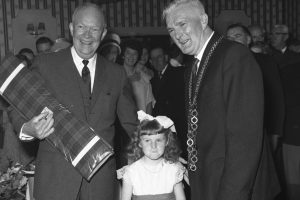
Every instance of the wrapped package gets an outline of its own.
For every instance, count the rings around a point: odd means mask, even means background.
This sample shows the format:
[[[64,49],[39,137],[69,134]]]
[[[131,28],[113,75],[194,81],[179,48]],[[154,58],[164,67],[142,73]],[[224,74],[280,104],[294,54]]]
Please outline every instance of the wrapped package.
[[[78,120],[71,112],[60,103],[56,99],[46,88],[43,80],[37,74],[33,73],[19,60],[15,56],[10,56],[5,58],[0,67],[0,93],[25,119],[29,120],[43,112],[52,112],[53,114],[55,131],[46,138],[46,140],[59,150],[66,160],[73,165],[76,169],[85,179],[90,180],[94,174],[105,162],[113,153],[113,148],[102,138],[94,132],[94,131],[86,122]]]

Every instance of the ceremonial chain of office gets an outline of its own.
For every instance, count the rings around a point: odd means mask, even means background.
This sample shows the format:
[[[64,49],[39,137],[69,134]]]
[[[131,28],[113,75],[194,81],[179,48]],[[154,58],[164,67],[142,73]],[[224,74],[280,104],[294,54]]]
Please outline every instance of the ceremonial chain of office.
[[[188,93],[188,129],[187,140],[188,162],[188,169],[192,171],[196,171],[197,169],[196,162],[197,164],[198,158],[198,153],[196,145],[196,138],[198,126],[198,119],[197,102],[196,102],[200,87],[209,61],[211,56],[218,45],[221,41],[223,37],[220,37],[213,45],[205,59],[204,63],[195,79],[197,79],[196,85],[194,88],[194,92],[192,87],[193,83],[193,77],[192,73],[189,80]],[[195,67],[197,66],[192,66]]]

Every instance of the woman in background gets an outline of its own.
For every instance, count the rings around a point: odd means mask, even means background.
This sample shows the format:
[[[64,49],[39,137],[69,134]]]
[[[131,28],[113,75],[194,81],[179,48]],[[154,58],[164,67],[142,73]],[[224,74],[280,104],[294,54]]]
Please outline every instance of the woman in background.
[[[138,109],[143,111],[151,115],[155,100],[152,91],[152,86],[151,88],[150,80],[154,74],[150,70],[140,63],[138,63],[142,52],[142,47],[139,41],[134,39],[131,39],[124,42],[123,47],[123,65],[132,84],[134,95]]]

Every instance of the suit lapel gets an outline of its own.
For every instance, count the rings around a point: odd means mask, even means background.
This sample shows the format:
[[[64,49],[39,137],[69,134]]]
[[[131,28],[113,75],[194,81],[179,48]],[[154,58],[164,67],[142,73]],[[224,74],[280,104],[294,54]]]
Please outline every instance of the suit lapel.
[[[106,79],[105,76],[105,70],[107,66],[106,67],[103,61],[102,63],[102,59],[100,55],[97,56],[96,67],[95,76],[93,88],[92,97],[92,103],[91,107],[92,109],[95,104],[102,89],[103,90],[104,88]]]
[[[66,95],[67,102],[66,102],[69,107],[70,105],[70,110],[78,114],[78,116],[85,116],[84,106],[83,99],[81,92],[79,83],[79,79],[81,78],[77,69],[75,65],[72,57],[70,48],[65,52],[66,54],[65,59],[61,61],[61,66],[57,69],[60,70],[56,73],[59,73],[64,80],[63,82],[64,84],[60,86],[62,87],[64,91],[68,91],[68,95]]]
[[[199,67],[198,72],[200,71],[203,66],[206,59],[211,49],[216,42],[221,36],[218,33],[214,32],[213,35],[207,45],[204,51]],[[188,62],[187,67],[188,65],[188,68],[185,73],[185,92],[185,96],[186,108],[188,108],[188,98],[189,84],[190,78],[192,74],[192,66],[194,62],[192,61],[195,59],[191,59],[191,62]],[[200,73],[197,73],[197,77],[199,74]],[[209,63],[208,64],[209,66]]]
[[[208,54],[215,43],[220,37],[220,35],[218,33],[214,32],[213,35],[207,45],[203,54],[199,67],[198,72],[199,70],[202,66],[203,66],[204,62],[205,61],[207,56],[208,56]]]

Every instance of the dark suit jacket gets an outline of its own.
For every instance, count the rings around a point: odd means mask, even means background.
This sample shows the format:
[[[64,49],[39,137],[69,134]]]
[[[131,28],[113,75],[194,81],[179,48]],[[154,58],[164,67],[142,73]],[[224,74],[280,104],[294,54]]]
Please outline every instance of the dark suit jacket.
[[[284,128],[284,133],[283,142],[287,144],[298,146],[300,146],[300,90],[300,61],[299,63],[295,63],[290,65],[288,65],[281,69],[280,73],[283,85],[285,101],[286,108],[286,112]]]
[[[56,97],[62,103],[79,119],[87,122],[95,131],[99,135],[112,145],[115,134],[114,122],[117,114],[122,125],[126,130],[128,134],[133,133],[138,122],[136,113],[137,109],[133,99],[131,87],[127,79],[126,73],[122,67],[116,64],[109,62],[99,55],[97,56],[95,77],[92,96],[92,105],[90,110],[85,110],[83,99],[79,85],[81,78],[73,61],[70,48],[56,53],[51,53],[43,55],[37,58],[32,66],[41,76],[45,81],[48,88]],[[35,198],[40,200],[45,199],[53,200],[72,199],[76,199],[80,186],[82,178],[76,170],[68,163],[64,160],[63,156],[45,141],[41,140],[36,161],[36,168],[34,192]],[[96,193],[89,194],[104,200],[113,199],[114,191],[116,185],[115,164],[115,159],[111,158],[99,170],[92,179],[91,183],[96,189]],[[24,122],[14,113],[12,113],[13,124],[18,131]]]
[[[151,80],[152,88],[154,96],[156,100],[156,103],[153,112],[154,115],[168,115],[173,112],[174,106],[175,105],[182,105],[184,102],[183,94],[184,90],[184,73],[185,69],[183,66],[179,67],[174,67],[169,64],[168,64],[165,71],[162,76],[160,80],[156,71],[154,75],[154,76]],[[170,117],[172,116],[167,116]]]
[[[271,56],[264,54],[258,53],[254,53],[254,56],[261,69],[263,77],[264,89],[265,106],[264,121],[265,128],[267,131],[267,133],[272,135],[275,134],[282,136],[283,132],[283,126],[285,110],[284,101],[284,95],[278,67],[277,63],[273,60]]]
[[[265,178],[265,174],[269,172],[267,163],[267,159],[264,153],[263,120],[263,84],[260,70],[255,60],[249,50],[242,45],[223,39],[214,51],[207,66],[197,100],[198,119],[199,119],[196,138],[196,142],[198,153],[197,172],[189,172],[192,200],[197,200],[201,199],[210,200],[243,200],[256,199],[270,199],[270,192],[265,190],[273,190],[268,178]],[[205,59],[213,45],[219,36],[215,33],[211,39],[204,53],[200,66],[202,67]],[[187,72],[187,82],[192,72]]]
[[[156,102],[153,111],[153,116],[162,115],[167,116],[174,121],[175,126],[177,133],[178,138],[180,142],[183,153],[182,156],[186,158],[187,154],[186,153],[186,134],[187,132],[185,111],[184,102],[184,74],[186,69],[184,66],[176,67],[171,66],[171,64],[168,64],[166,69],[161,79],[158,78],[158,74],[156,72],[151,81],[154,95]]]
[[[279,68],[281,69],[288,65],[293,65],[291,64],[299,63],[300,61],[300,54],[292,51],[288,49],[283,53],[277,50],[271,46],[270,48],[270,52],[269,53],[277,64],[278,64]]]

